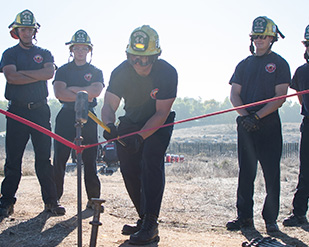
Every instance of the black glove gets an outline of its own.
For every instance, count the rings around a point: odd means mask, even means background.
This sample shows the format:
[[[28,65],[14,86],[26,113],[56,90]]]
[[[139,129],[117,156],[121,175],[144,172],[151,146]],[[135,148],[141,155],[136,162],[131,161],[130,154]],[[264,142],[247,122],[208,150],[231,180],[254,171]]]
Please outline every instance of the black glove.
[[[260,120],[259,116],[255,113],[248,115],[244,117],[241,123],[243,126],[247,131],[248,132],[252,132],[256,131],[260,129],[259,124],[260,124]]]
[[[113,123],[109,123],[108,125],[107,123],[107,127],[109,127],[110,131],[110,133],[105,130],[104,129],[103,136],[106,140],[108,140],[113,139],[118,137],[118,132],[116,127]]]
[[[126,151],[131,154],[134,154],[138,152],[142,145],[144,140],[142,136],[138,134],[136,134],[122,139],[123,144]]]

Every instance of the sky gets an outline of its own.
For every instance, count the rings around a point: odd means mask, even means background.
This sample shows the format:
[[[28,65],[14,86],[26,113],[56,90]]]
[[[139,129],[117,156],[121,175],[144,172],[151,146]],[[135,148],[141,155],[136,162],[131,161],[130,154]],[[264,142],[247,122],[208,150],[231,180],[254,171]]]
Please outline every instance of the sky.
[[[149,25],[158,32],[162,51],[161,57],[175,67],[178,73],[178,97],[222,101],[229,96],[230,88],[229,81],[237,64],[251,54],[249,50],[250,41],[249,34],[251,30],[253,20],[259,16],[266,16],[272,19],[286,38],[278,40],[273,46],[273,50],[288,61],[292,76],[297,67],[305,63],[303,56],[305,49],[302,43],[306,26],[309,25],[308,0],[262,0],[258,1],[244,0],[219,0],[215,1],[203,0],[192,0],[188,1],[170,0],[143,1],[131,0],[57,0],[49,1],[29,0],[25,1],[17,0],[12,4],[2,5],[0,11],[0,51],[1,55],[7,48],[14,46],[18,41],[11,38],[8,27],[15,19],[16,15],[25,9],[31,10],[41,27],[37,35],[37,45],[51,51],[58,67],[68,62],[69,50],[65,43],[69,41],[77,30],[84,29],[89,35],[94,46],[93,55],[91,63],[102,70],[106,86],[99,98],[103,96],[113,69],[126,59],[125,50],[131,33],[134,29],[143,25]],[[4,75],[0,73],[0,100],[4,99],[5,80]],[[54,98],[51,78],[48,83],[50,98]],[[295,93],[290,89],[288,93]]]

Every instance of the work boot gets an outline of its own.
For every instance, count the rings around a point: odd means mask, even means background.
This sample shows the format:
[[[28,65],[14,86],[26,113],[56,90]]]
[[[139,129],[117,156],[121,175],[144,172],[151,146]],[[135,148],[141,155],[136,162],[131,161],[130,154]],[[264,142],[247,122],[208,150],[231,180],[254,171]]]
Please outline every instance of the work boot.
[[[137,224],[126,224],[123,226],[122,233],[124,235],[129,235],[133,234],[137,232],[141,229],[142,223],[142,219],[140,219],[135,223]]]
[[[0,205],[0,216],[7,217],[13,214],[14,212],[14,205],[12,204],[11,204],[4,206],[5,205]]]
[[[290,217],[285,218],[282,224],[287,227],[299,226],[304,224],[308,224],[308,223],[307,219],[305,215],[303,216],[298,216],[293,214],[289,216]]]
[[[91,209],[94,210],[95,208],[95,203],[93,202],[94,201],[88,200],[86,207],[87,209]],[[100,212],[100,213],[104,213],[104,207],[101,203]]]
[[[53,214],[54,215],[58,216],[65,215],[66,211],[65,208],[58,203],[52,203],[50,204],[45,204],[45,208],[44,210],[45,212],[49,212]]]
[[[236,230],[240,230],[242,228],[247,228],[252,227],[254,226],[252,218],[244,218],[246,219],[241,218],[237,218],[237,219],[230,221],[226,224],[227,231],[228,230],[232,230],[230,231]]]
[[[156,242],[159,242],[159,235],[158,227],[157,216],[149,214],[146,214],[143,218],[143,223],[142,221],[141,229],[137,232],[131,235],[130,236],[129,243],[133,245],[144,245]]]
[[[268,222],[264,223],[266,224],[266,229],[267,233],[272,233],[279,232],[279,228],[276,222]]]

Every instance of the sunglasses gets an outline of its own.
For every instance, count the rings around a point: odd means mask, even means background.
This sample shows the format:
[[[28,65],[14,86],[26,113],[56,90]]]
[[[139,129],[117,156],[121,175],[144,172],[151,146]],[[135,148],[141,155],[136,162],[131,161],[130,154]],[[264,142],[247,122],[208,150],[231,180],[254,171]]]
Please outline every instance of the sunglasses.
[[[252,40],[255,40],[259,38],[263,40],[265,40],[267,37],[267,35],[251,35]]]
[[[304,47],[309,47],[309,41],[305,41],[302,43],[306,46]]]

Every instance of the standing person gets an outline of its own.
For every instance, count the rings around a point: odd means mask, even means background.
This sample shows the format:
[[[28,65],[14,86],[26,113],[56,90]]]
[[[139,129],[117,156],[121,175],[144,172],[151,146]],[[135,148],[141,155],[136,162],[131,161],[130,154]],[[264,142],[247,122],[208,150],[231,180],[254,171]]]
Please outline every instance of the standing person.
[[[144,25],[135,29],[132,33],[126,50],[127,60],[123,62],[112,72],[110,81],[106,92],[102,109],[102,120],[111,128],[111,133],[104,131],[103,135],[107,140],[136,131],[144,130],[160,126],[174,121],[175,113],[170,111],[176,96],[178,78],[176,70],[164,60],[158,58],[162,52],[159,43],[158,33],[148,25]],[[120,161],[120,167],[126,188],[140,218],[135,225],[125,225],[122,231],[123,235],[130,235],[130,243],[140,245],[159,241],[158,220],[165,185],[164,156],[170,140],[173,128],[170,126],[133,135],[123,139],[123,146],[117,142],[118,157]],[[125,115],[119,118],[120,122],[117,130],[115,126],[115,113],[118,108],[121,99],[124,99]]]
[[[7,80],[5,94],[5,98],[9,101],[8,112],[15,114],[50,130],[50,110],[47,104],[48,89],[47,84],[47,80],[52,78],[54,74],[54,60],[52,54],[47,50],[34,45],[32,40],[36,38],[37,31],[40,26],[36,21],[32,12],[27,9],[16,15],[15,21],[9,26],[11,36],[15,39],[19,39],[19,43],[15,46],[7,49],[3,54],[0,67]],[[48,136],[30,127],[10,118],[7,118],[6,135],[6,161],[4,167],[4,171],[5,177],[1,184],[0,213],[1,216],[7,216],[12,214],[16,200],[15,196],[22,174],[21,167],[23,154],[27,143],[31,137],[35,155],[35,169],[41,188],[42,197],[45,205],[45,210],[57,215],[61,215],[65,214],[65,209],[59,205],[57,201],[56,188],[53,176],[53,168],[50,161],[51,149],[51,138]]]
[[[297,189],[293,199],[293,214],[286,218],[283,222],[283,226],[297,226],[308,223],[306,216],[308,210],[309,188],[309,156],[308,152],[309,142],[309,95],[307,94],[297,96],[301,105],[302,105],[302,109],[301,113],[303,116],[303,120],[300,129],[301,133],[300,150],[300,171],[298,181]],[[309,88],[309,24],[305,31],[305,41],[302,41],[306,48],[304,56],[306,63],[298,68],[295,73],[292,80],[291,88],[297,91],[308,90]]]
[[[96,97],[99,96],[104,86],[103,79],[103,74],[101,70],[87,62],[87,55],[93,51],[93,46],[87,33],[83,30],[78,30],[73,36],[70,42],[65,43],[69,45],[70,57],[73,57],[73,61],[69,62],[61,67],[57,70],[53,84],[55,96],[62,103],[62,107],[56,118],[55,133],[73,142],[76,136],[75,119],[76,114],[74,109],[76,96],[79,91],[88,91],[89,111],[94,112],[94,108],[97,104]],[[87,208],[95,209],[90,198],[100,198],[100,182],[97,173],[96,159],[97,155],[97,147],[92,147],[83,151],[82,158],[84,166],[84,180],[88,199]],[[57,197],[59,201],[63,193],[64,180],[66,164],[69,158],[71,152],[70,148],[55,140],[54,145],[54,156],[55,178],[57,189]],[[82,145],[98,143],[97,125],[93,120],[89,118],[87,123],[82,126],[82,136],[83,138]]]
[[[266,196],[263,208],[262,215],[266,225],[267,232],[274,232],[279,230],[276,222],[279,211],[280,183],[280,162],[282,151],[282,136],[281,123],[278,110],[286,100],[282,99],[261,105],[253,106],[249,108],[238,110],[237,124],[238,142],[238,153],[239,171],[237,195],[237,212],[238,216],[235,220],[228,222],[226,226],[228,230],[238,230],[243,227],[253,227],[253,206],[254,182],[257,170],[257,162],[260,162],[263,172],[266,189]],[[277,41],[279,33],[282,38],[284,38],[273,21],[265,16],[261,16],[256,18],[253,22],[252,31],[250,35],[251,39],[251,43],[250,50],[252,55],[243,60],[238,64],[230,81],[231,87],[230,101],[235,107],[279,96],[286,95],[291,78],[289,66],[287,62],[280,56],[271,50],[273,43]]]

